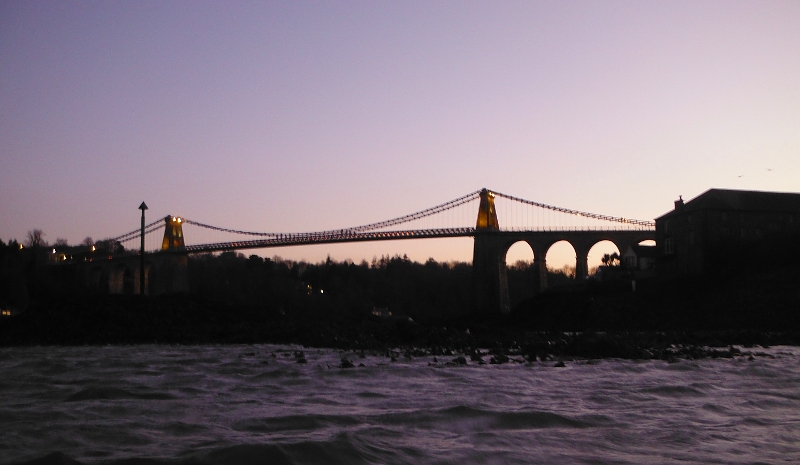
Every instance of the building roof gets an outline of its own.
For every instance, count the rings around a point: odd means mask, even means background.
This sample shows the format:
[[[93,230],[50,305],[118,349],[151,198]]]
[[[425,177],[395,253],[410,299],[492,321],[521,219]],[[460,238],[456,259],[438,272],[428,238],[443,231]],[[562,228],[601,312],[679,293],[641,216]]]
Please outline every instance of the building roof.
[[[760,211],[765,212],[800,212],[800,193],[792,193],[719,189],[710,189],[684,204],[683,211],[688,212],[702,210]],[[676,209],[665,214],[661,218],[679,213]]]
[[[651,245],[631,244],[629,247],[634,254],[639,258],[656,258],[658,254],[658,247]]]

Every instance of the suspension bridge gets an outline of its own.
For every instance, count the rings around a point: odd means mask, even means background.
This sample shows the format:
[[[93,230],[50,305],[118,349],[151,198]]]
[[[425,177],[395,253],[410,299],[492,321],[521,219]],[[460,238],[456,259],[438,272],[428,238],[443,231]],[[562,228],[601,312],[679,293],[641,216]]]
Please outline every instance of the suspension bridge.
[[[656,238],[654,221],[625,218],[558,207],[485,189],[481,189],[447,202],[409,214],[382,221],[351,227],[310,232],[270,232],[248,231],[216,226],[178,216],[166,216],[133,231],[100,242],[101,248],[73,249],[60,255],[65,262],[87,261],[97,266],[104,261],[117,263],[107,272],[94,273],[90,281],[102,283],[108,274],[108,292],[127,292],[137,275],[129,270],[140,253],[138,245],[143,244],[152,268],[171,268],[169,275],[175,275],[175,270],[184,267],[188,254],[319,244],[460,237],[474,237],[473,270],[476,293],[476,307],[504,312],[509,310],[505,259],[508,249],[516,242],[523,241],[529,244],[534,253],[534,264],[539,271],[538,289],[547,288],[545,259],[548,248],[557,242],[568,241],[576,252],[576,278],[581,279],[588,274],[588,251],[599,241],[611,241],[622,253],[629,245]],[[189,285],[171,278],[174,285],[161,286],[161,291],[172,291]],[[152,284],[147,284],[150,293],[154,292]],[[156,261],[170,265],[156,265]]]

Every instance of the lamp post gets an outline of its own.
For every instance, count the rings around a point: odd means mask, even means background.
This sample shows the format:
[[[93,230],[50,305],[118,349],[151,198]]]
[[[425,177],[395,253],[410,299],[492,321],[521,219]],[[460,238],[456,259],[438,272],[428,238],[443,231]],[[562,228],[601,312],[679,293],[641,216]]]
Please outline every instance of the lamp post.
[[[144,295],[145,289],[145,262],[144,258],[145,254],[145,212],[148,208],[144,201],[139,207],[141,211],[141,235],[140,258],[140,284],[139,288],[140,292],[140,295]]]

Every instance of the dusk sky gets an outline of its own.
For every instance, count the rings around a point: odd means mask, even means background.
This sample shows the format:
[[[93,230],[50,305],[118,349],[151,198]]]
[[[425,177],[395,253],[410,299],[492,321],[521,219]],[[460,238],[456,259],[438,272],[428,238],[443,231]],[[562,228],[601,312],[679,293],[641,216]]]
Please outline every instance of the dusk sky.
[[[253,231],[302,232],[355,226],[415,212],[485,187],[527,199],[578,210],[649,220],[668,212],[679,195],[688,200],[713,187],[800,192],[800,1],[540,2],[397,1],[393,2],[2,1],[0,8],[0,240],[24,239],[27,231],[40,228],[48,241],[112,237],[139,227],[139,203],[148,203],[148,221],[170,214],[213,225]],[[258,250],[261,255],[318,261],[326,257],[359,259],[405,252],[413,259],[472,260],[470,238]]]

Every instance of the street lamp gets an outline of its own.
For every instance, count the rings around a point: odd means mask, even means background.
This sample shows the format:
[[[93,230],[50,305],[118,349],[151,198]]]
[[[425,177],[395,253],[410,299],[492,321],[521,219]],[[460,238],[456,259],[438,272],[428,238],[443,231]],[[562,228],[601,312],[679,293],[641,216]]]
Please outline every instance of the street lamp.
[[[144,259],[145,251],[145,212],[148,208],[144,201],[139,207],[141,211],[141,235],[140,258],[140,295],[144,295],[145,289],[145,268],[144,270],[145,263]]]

